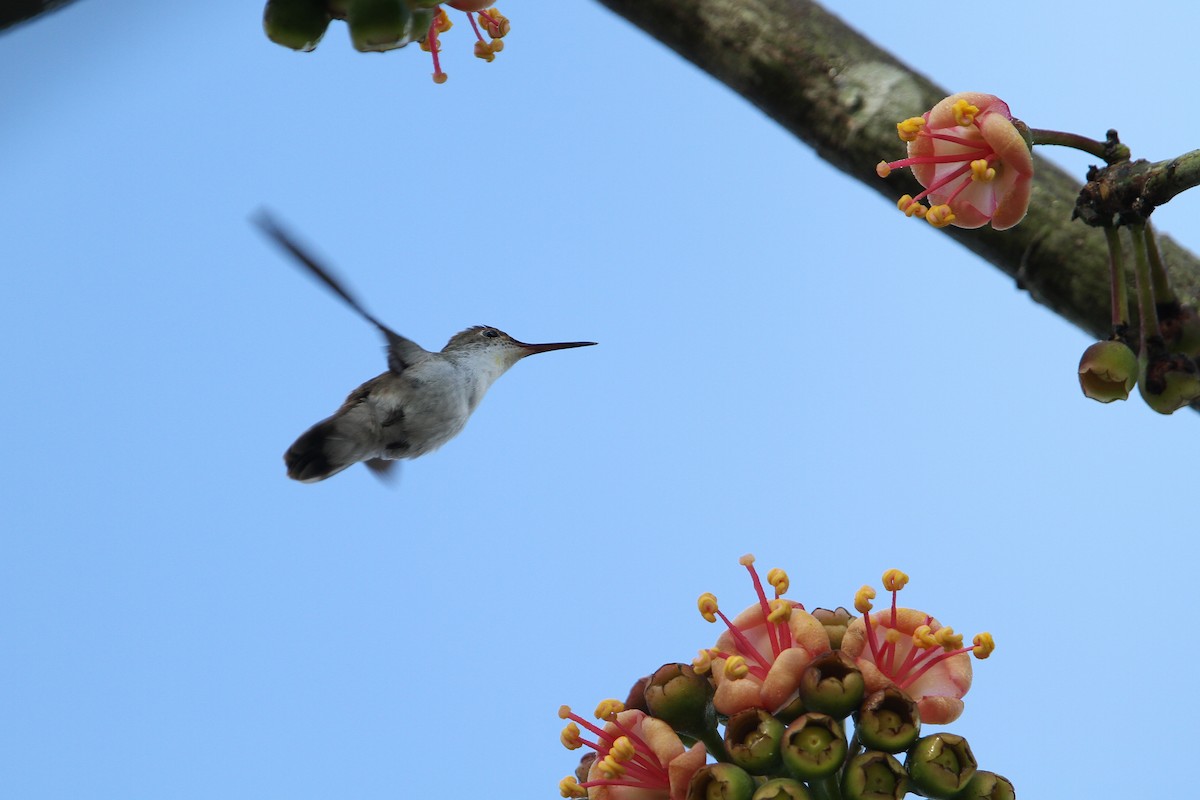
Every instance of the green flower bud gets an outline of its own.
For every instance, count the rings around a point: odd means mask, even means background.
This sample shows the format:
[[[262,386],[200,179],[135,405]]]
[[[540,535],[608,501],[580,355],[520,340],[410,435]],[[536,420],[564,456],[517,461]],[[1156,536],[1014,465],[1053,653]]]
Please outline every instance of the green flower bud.
[[[750,708],[737,713],[728,719],[725,726],[724,739],[729,756],[734,763],[752,773],[770,772],[780,762],[780,747],[785,725],[763,709]]]
[[[405,46],[412,40],[412,30],[413,18],[407,0],[352,0],[347,12],[347,21],[353,46],[361,52],[382,52]]]
[[[831,610],[820,608],[814,610],[812,614],[824,627],[829,638],[831,649],[839,649],[846,630],[850,623],[855,618],[845,607],[839,607],[835,610]]]
[[[1015,789],[1008,779],[989,771],[977,771],[960,794],[955,796],[955,800],[1015,800]]]
[[[724,763],[706,765],[698,770],[690,780],[687,791],[687,800],[751,800],[755,789],[755,782],[751,775],[736,765]]]
[[[314,50],[326,31],[331,19],[324,0],[268,0],[264,10],[263,27],[270,41],[291,49],[306,52]]]
[[[908,749],[917,739],[920,733],[920,717],[917,704],[904,692],[892,685],[869,695],[864,702],[857,718],[856,733],[865,747],[889,753],[898,753]]]
[[[799,686],[799,694],[807,709],[843,719],[861,705],[865,692],[865,684],[862,674],[851,657],[835,649],[818,657],[803,672]]]
[[[785,768],[793,777],[803,780],[819,779],[834,774],[845,761],[848,748],[844,730],[837,720],[827,715],[818,713],[806,713],[791,723],[784,732],[781,754]]]
[[[1140,361],[1141,373],[1139,380],[1139,389],[1144,400],[1153,410],[1163,414],[1170,414],[1200,397],[1200,371],[1192,359],[1180,353],[1165,354],[1160,352],[1147,356],[1145,351],[1155,349],[1152,345],[1144,348]]]
[[[962,736],[946,733],[938,733],[919,739],[909,751],[906,761],[906,767],[917,792],[935,800],[948,800],[963,790],[976,772],[977,763],[966,740]]]
[[[805,785],[799,781],[787,778],[774,778],[763,783],[755,792],[750,800],[810,800],[811,794]]]
[[[1138,374],[1138,357],[1127,344],[1118,340],[1109,340],[1096,343],[1087,348],[1081,358],[1078,370],[1081,389],[1086,396],[1103,403],[1127,399],[1137,380]]]
[[[668,723],[677,731],[696,736],[716,728],[716,714],[712,706],[713,688],[707,677],[697,674],[691,665],[679,663],[668,663],[656,670],[645,685],[643,695],[646,710],[653,716]]]
[[[850,759],[842,776],[841,783],[843,800],[901,800],[908,791],[908,777],[903,766],[893,755],[877,751],[867,751]]]

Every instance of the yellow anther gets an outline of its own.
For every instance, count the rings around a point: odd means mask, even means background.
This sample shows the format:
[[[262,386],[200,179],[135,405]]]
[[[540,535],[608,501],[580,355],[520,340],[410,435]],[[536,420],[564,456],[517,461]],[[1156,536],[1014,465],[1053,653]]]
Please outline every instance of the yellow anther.
[[[712,664],[712,652],[706,649],[701,649],[697,657],[692,661],[692,665],[695,671],[699,674],[709,674]]]
[[[914,142],[927,121],[922,117],[912,117],[901,122],[896,125],[899,137],[902,141],[909,142]]]
[[[929,625],[919,625],[913,633],[912,638],[915,646],[922,649],[929,649],[939,645]]]
[[[903,589],[909,580],[909,576],[898,569],[889,569],[883,573],[882,580],[885,589],[889,591],[899,591]]]
[[[511,26],[509,19],[502,14],[495,7],[478,13],[478,20],[492,38],[500,38],[506,35],[510,32]]]
[[[749,669],[745,662],[745,657],[738,655],[729,657],[725,662],[724,669],[724,677],[735,680],[743,678],[749,674]]]
[[[960,99],[953,105],[953,111],[957,125],[966,127],[974,124],[975,117],[979,112],[979,108],[971,104],[964,99]]]
[[[889,176],[891,171],[891,168],[886,161],[882,160],[876,165],[876,170],[878,177],[885,178]]]
[[[768,583],[776,590],[777,597],[786,593],[790,585],[789,577],[785,571],[779,568],[773,568],[767,574]]]
[[[579,785],[578,780],[573,776],[566,776],[560,781],[559,786],[560,796],[564,798],[587,798],[587,792],[583,787]]]
[[[697,603],[698,608],[703,618],[708,622],[712,623],[716,621],[716,613],[718,610],[717,598],[711,593],[706,592],[699,597]]]
[[[613,759],[619,762],[626,762],[632,759],[636,753],[635,747],[626,736],[622,736],[614,741],[610,749],[609,754]]]
[[[784,622],[790,619],[793,607],[788,601],[778,598],[769,602],[769,606],[770,610],[767,618],[769,622],[775,623]]]
[[[940,645],[947,651],[956,650],[962,648],[963,638],[961,634],[956,634],[951,627],[945,627],[938,630],[935,634],[935,638]]]
[[[438,34],[445,33],[453,27],[453,22],[443,8],[439,7],[434,20],[433,25]]]
[[[867,614],[873,607],[871,602],[876,596],[875,590],[869,586],[865,585],[858,590],[855,596],[854,605],[857,611],[863,614]]]
[[[610,780],[622,777],[625,773],[625,767],[610,754],[604,757],[598,766],[598,770],[604,778]]]
[[[995,168],[991,167],[987,159],[977,159],[970,163],[972,174],[972,180],[986,182],[993,180],[996,176],[996,172]]]
[[[899,630],[892,628],[886,628],[884,631],[884,640],[894,645],[899,643],[902,640],[903,636]]]
[[[561,705],[558,711],[558,716],[562,719],[568,719],[571,713],[571,708],[567,705]]]
[[[937,228],[945,227],[954,221],[956,217],[949,206],[945,204],[941,204],[929,208],[925,216],[926,221]]]
[[[597,719],[607,720],[610,719],[620,712],[626,709],[622,702],[615,699],[607,699],[600,702],[597,707],[594,714]]]
[[[477,40],[474,46],[474,55],[478,58],[490,62],[494,61],[495,55],[491,48],[485,43],[485,42]]]
[[[755,557],[751,554],[745,554],[738,559],[739,565],[746,567],[753,565],[755,561]]]
[[[560,741],[568,750],[575,750],[582,746],[579,727],[573,722],[565,726],[560,734]]]
[[[973,653],[977,659],[985,659],[994,651],[995,645],[992,635],[987,632],[983,632],[973,637]]]
[[[503,40],[499,39],[494,39],[489,42],[489,46],[491,50],[495,53],[501,52],[504,48],[504,44]]]
[[[925,217],[927,209],[924,205],[914,200],[912,196],[907,194],[898,199],[897,206],[907,217],[911,217],[915,216],[921,218]]]
[[[439,72],[432,74],[433,81],[437,84],[444,84],[448,78],[448,74],[443,72]]]

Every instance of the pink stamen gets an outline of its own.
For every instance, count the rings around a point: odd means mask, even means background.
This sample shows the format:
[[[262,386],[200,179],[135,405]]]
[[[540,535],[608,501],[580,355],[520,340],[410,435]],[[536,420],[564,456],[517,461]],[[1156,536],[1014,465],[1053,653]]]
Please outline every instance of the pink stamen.
[[[947,185],[953,181],[961,177],[972,169],[969,164],[966,164],[935,184],[930,186],[913,198],[913,202],[917,202],[923,199],[931,193]]]
[[[439,18],[439,14],[435,13],[433,20],[430,25],[427,36],[430,47],[435,73],[435,76],[444,74],[440,67],[438,34],[437,25]]]
[[[744,565],[750,574],[754,588],[758,598],[760,608],[770,641],[773,655],[778,656],[781,651],[775,628],[775,623],[769,622],[770,607],[759,577],[751,562]]]
[[[930,138],[962,145],[974,147],[986,146],[986,143],[977,138],[975,139],[970,139],[942,133],[929,133],[923,132],[920,134]]]
[[[871,652],[873,661],[878,664],[880,654],[874,629],[871,618],[871,614],[869,611],[864,614],[864,620],[868,643],[869,648]]]
[[[945,659],[974,651],[974,646],[966,648],[962,648],[951,652],[944,652],[935,658],[931,658],[928,662],[917,671],[911,675],[898,685],[903,689],[912,684],[931,668]]]
[[[741,655],[746,656],[753,656],[759,663],[765,667],[769,667],[772,662],[765,659],[739,628],[737,628],[719,609],[715,612],[727,626],[727,627],[738,643]]]
[[[916,164],[960,163],[967,159],[974,160],[987,157],[993,155],[991,151],[979,150],[966,153],[946,155],[913,157],[886,163],[890,169],[897,169],[906,167]]]
[[[471,13],[467,12],[468,19],[479,42],[484,42],[484,39],[477,25],[474,17]],[[491,18],[489,15],[489,21]]]

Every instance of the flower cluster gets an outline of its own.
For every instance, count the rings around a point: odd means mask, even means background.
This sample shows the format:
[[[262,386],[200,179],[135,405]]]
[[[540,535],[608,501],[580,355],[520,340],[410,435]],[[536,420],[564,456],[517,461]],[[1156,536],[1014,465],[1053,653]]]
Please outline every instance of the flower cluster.
[[[448,75],[441,69],[439,37],[453,26],[444,6],[464,12],[475,34],[474,55],[490,63],[503,48],[503,38],[510,30],[509,20],[492,6],[496,0],[268,0],[264,12],[264,30],[271,41],[292,49],[307,52],[315,49],[332,19],[344,19],[348,25],[353,46],[362,52],[382,52],[403,47],[415,41],[431,55],[434,67],[433,78],[436,83],[444,83]]]
[[[1023,219],[1030,203],[1033,169],[1031,149],[1024,133],[1024,126],[1012,117],[1007,105],[995,96],[973,92],[964,92],[945,98],[922,116],[909,118],[896,125],[900,139],[907,143],[908,158],[891,162],[880,161],[876,173],[885,179],[894,169],[909,167],[925,190],[916,196],[904,195],[897,203],[906,216],[920,217],[936,227],[978,228],[988,223],[997,231],[1013,227]],[[927,199],[929,207],[920,202]]]
[[[884,587],[892,593],[890,608],[872,613],[873,588],[864,585],[853,604],[863,616],[855,618],[845,609],[807,611],[802,604],[782,597],[789,587],[788,575],[776,568],[766,574],[769,596],[749,556],[743,556],[757,600],[731,619],[721,611],[715,595],[704,593],[697,603],[704,620],[725,626],[713,647],[702,649],[692,664],[668,663],[637,683],[625,703],[607,699],[596,709],[597,725],[562,707],[560,717],[568,721],[560,740],[569,749],[588,748],[576,772],[559,783],[561,796],[597,800],[803,800],[810,797],[885,800],[911,792],[935,798],[996,799],[1016,797],[1010,781],[979,768],[965,738],[947,732],[922,735],[921,726],[950,723],[960,716],[972,676],[970,657],[986,658],[995,647],[989,634],[980,634],[966,647],[961,636],[923,612],[897,606],[897,595],[909,578],[897,569],[883,574]]]

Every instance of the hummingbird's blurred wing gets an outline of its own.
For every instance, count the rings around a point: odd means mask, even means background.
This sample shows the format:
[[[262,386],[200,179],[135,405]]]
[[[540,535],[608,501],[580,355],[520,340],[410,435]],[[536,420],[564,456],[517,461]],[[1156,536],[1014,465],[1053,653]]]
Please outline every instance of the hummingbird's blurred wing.
[[[399,477],[397,468],[400,463],[396,460],[377,458],[373,458],[363,462],[373,475],[382,482],[389,485],[395,484]]]
[[[373,316],[346,290],[329,269],[321,265],[290,236],[264,209],[254,219],[263,232],[290,254],[353,309],[383,333],[388,342],[388,366],[390,371],[398,374],[407,367],[427,356],[429,352],[411,340],[396,333]]]

